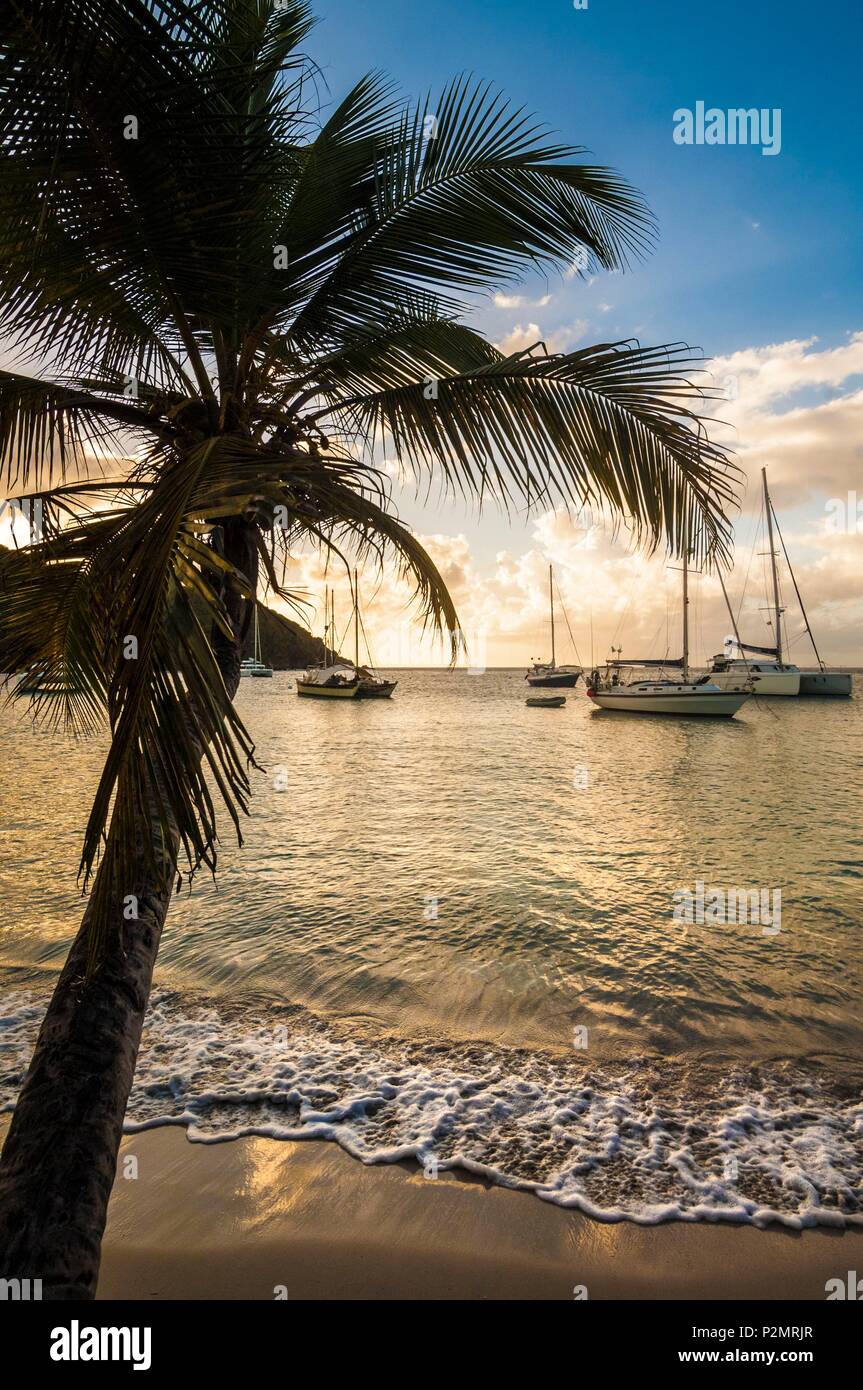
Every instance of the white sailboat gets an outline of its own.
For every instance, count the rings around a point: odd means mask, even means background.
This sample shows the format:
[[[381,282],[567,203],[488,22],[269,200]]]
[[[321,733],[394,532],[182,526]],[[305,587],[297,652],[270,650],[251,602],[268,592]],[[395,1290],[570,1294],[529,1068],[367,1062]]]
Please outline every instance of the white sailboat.
[[[817,672],[801,671],[799,692],[801,696],[838,697],[849,697],[852,692],[852,673],[844,671],[828,670],[819,653],[780,528],[774,510],[773,517],[794,589],[805,625],[819,668]]]
[[[552,688],[570,688],[575,687],[579,678],[582,674],[580,667],[560,666],[556,665],[555,642],[555,625],[553,579],[553,567],[549,564],[549,589],[551,644],[551,663],[535,661],[524,678],[531,687]]]
[[[606,662],[604,673],[594,669],[587,690],[588,697],[600,708],[622,712],[717,717],[732,717],[750,697],[750,690],[730,691],[722,689],[707,675],[691,680],[689,668],[689,642],[688,545],[685,541],[683,559],[683,656],[679,659],[621,660],[621,649]],[[663,671],[668,668],[681,671],[678,679],[665,678]],[[640,671],[659,669],[656,677],[641,675]]]
[[[254,614],[254,627],[253,656],[242,660],[240,670],[241,677],[273,678],[273,669],[262,660],[259,627],[259,619],[258,604],[256,600]]]
[[[356,667],[340,660],[334,646],[332,651],[328,645],[330,636],[335,641],[334,593],[325,590],[324,664],[311,666],[296,680],[296,694],[306,698],[337,699],[356,699],[360,692],[360,681]],[[355,612],[355,647],[358,642],[358,618]]]
[[[726,638],[723,652],[713,657],[710,664],[711,679],[723,689],[735,691],[749,689],[760,695],[796,697],[801,690],[801,673],[799,667],[783,659],[782,618],[785,610],[781,602],[773,527],[774,515],[767,485],[766,468],[762,468],[762,476],[773,594],[773,619],[775,647],[757,646],[740,640],[733,614],[723,582],[723,590],[735,630],[734,638]],[[754,659],[748,658],[747,653],[751,653]]]

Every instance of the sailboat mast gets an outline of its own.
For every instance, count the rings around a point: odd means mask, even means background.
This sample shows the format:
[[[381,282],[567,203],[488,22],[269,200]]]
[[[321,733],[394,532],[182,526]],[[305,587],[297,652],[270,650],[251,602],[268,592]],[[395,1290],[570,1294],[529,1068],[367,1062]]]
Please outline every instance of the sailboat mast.
[[[762,468],[764,502],[767,520],[769,550],[771,559],[775,620],[775,629],[777,660],[782,665],[782,646],[781,619],[782,611],[780,603],[777,562],[773,530],[772,508],[767,483],[766,468]]]
[[[717,562],[717,571],[730,620],[732,625],[736,644],[748,669],[748,663],[741,642],[736,618],[731,604],[722,573],[721,567]]]
[[[359,608],[358,585],[358,572],[355,567],[354,574],[354,596],[355,604],[354,609],[355,663],[355,670],[359,672]]]
[[[549,566],[549,587],[550,609],[551,633],[551,665],[553,668],[556,664],[555,653],[554,603],[553,600],[553,568],[551,564]]]
[[[774,521],[791,578],[794,589],[801,611],[806,629],[810,639],[820,670],[825,671],[825,664],[820,656],[798,586],[778,520],[774,514]]]
[[[689,672],[689,624],[688,609],[689,605],[688,586],[688,556],[689,542],[688,519],[684,524],[683,571],[683,599],[682,603],[683,615],[683,667],[682,674],[684,683],[688,680]]]

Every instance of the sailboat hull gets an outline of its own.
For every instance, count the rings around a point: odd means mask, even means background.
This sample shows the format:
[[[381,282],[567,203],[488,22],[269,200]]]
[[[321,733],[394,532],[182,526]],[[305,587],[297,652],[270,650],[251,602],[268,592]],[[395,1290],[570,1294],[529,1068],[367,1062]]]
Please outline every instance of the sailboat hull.
[[[328,686],[303,681],[298,679],[296,683],[296,692],[298,696],[325,699],[353,699],[358,697],[358,688],[357,684],[342,686]]]
[[[788,670],[760,670],[758,666],[751,666],[747,669],[741,662],[741,668],[724,671],[711,670],[710,675],[711,682],[725,690],[732,691],[747,690],[751,679],[753,693],[759,696],[797,696],[801,691],[801,673],[795,668]]]
[[[536,688],[572,688],[576,686],[580,673],[575,672],[558,671],[541,675],[528,675],[526,679],[529,686]]]
[[[646,690],[635,687],[620,687],[613,690],[588,689],[588,694],[595,704],[603,709],[632,713],[709,717],[733,717],[749,697],[748,692],[702,691],[682,689],[675,691]]]
[[[361,681],[357,697],[361,699],[382,699],[391,698],[398,682],[383,682],[379,685],[365,684]]]
[[[804,696],[835,697],[849,697],[852,692],[852,674],[844,672],[801,672],[799,695]]]

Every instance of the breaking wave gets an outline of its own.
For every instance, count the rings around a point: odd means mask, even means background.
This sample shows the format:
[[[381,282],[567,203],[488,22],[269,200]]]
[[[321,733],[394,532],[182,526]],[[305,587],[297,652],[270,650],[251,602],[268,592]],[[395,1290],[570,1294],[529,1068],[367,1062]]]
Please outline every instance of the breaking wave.
[[[254,1134],[282,1140],[331,1140],[365,1164],[416,1160],[428,1173],[459,1168],[605,1221],[719,1220],[764,1225],[775,1220],[792,1227],[863,1224],[863,1106],[860,1064],[834,1056],[744,1064],[713,1059],[648,1059],[592,1064],[581,1054],[565,1055],[489,1044],[367,1036],[363,1029],[324,1021],[300,1007],[276,1005],[262,998],[234,1002],[162,989],[153,994],[125,1126],[128,1133],[168,1124],[183,1126],[192,1142],[220,1142]],[[0,1109],[11,1111],[47,1000],[33,991],[18,991],[0,1000]]]

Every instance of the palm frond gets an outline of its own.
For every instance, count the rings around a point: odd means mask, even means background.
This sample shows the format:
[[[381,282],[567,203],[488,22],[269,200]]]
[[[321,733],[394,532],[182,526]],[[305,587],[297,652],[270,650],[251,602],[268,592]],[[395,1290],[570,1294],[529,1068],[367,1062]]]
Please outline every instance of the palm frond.
[[[127,456],[129,443],[138,438],[164,433],[164,427],[140,405],[124,400],[118,389],[115,398],[95,396],[92,392],[0,370],[0,485],[10,492],[17,487],[38,490],[50,481],[59,487],[70,476],[91,474],[105,455]]]
[[[461,292],[485,288],[524,273],[527,266],[583,260],[583,267],[619,268],[650,245],[653,222],[639,194],[623,178],[604,168],[563,162],[583,153],[581,148],[549,143],[544,128],[521,109],[516,109],[490,86],[464,76],[451,83],[436,103],[427,99],[404,116],[397,132],[380,148],[362,205],[334,248],[332,270],[288,328],[292,340],[303,345],[375,318],[381,310],[392,311],[404,290],[428,284]]]
[[[678,554],[687,531],[699,557],[711,549],[726,553],[729,528],[725,513],[734,503],[737,476],[722,448],[709,440],[702,417],[694,408],[707,395],[692,384],[691,374],[698,361],[685,345],[645,349],[633,343],[616,343],[544,358],[504,357],[465,373],[345,398],[314,413],[317,421],[333,418],[340,427],[370,437],[391,436],[396,453],[420,475],[436,468],[466,497],[498,496],[507,504],[594,506],[626,519],[638,537],[656,545],[663,535]]]

